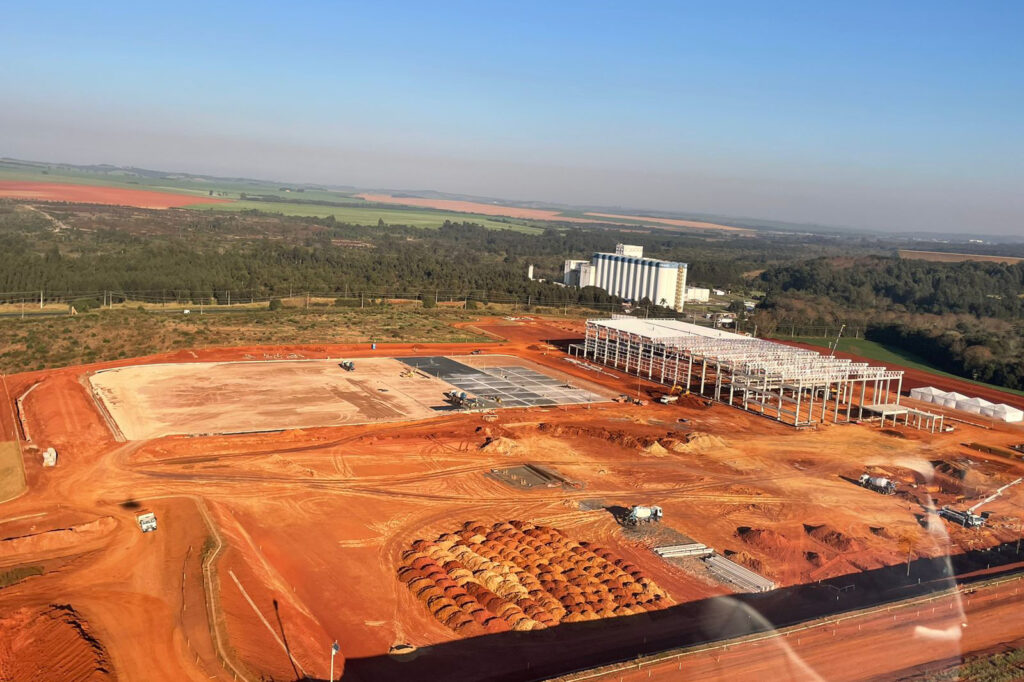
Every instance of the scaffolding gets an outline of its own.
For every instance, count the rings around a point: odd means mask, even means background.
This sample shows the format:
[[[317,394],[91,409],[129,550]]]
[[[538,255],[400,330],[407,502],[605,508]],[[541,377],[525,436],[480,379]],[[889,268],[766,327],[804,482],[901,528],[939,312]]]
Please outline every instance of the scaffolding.
[[[865,419],[865,413],[876,414],[869,406],[899,405],[903,372],[825,355],[809,350],[675,320],[645,320],[633,318],[587,321],[585,343],[571,345],[570,353],[658,383],[683,387],[685,392],[699,395],[799,427],[828,422],[843,423]],[[930,413],[921,413],[916,424],[934,426]]]

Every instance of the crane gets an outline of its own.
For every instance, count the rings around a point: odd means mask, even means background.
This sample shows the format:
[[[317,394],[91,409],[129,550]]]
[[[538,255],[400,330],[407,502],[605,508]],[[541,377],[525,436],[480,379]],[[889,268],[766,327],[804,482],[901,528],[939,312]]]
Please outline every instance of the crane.
[[[845,329],[846,324],[842,324],[838,334],[836,340],[832,346],[830,352],[829,357],[834,357],[835,352],[842,335]]]
[[[966,528],[977,528],[983,526],[987,521],[989,513],[976,514],[976,512],[984,505],[996,499],[1006,490],[1011,487],[1020,483],[1024,478],[1019,478],[999,488],[992,494],[974,505],[965,511],[961,511],[945,506],[938,512],[940,516],[952,522],[958,523]]]

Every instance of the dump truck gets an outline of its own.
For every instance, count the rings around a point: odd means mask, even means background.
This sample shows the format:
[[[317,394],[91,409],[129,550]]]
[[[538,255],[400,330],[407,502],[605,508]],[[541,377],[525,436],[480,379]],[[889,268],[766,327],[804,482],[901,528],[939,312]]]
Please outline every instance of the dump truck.
[[[859,479],[858,483],[863,487],[881,494],[888,495],[893,495],[896,491],[896,483],[887,478],[871,476],[865,472]]]
[[[155,513],[151,512],[140,512],[136,517],[137,524],[139,525],[141,531],[144,533],[152,532],[157,530],[157,521]]]
[[[339,363],[339,367],[347,371],[354,371],[355,367],[353,361],[349,360],[346,360]]]

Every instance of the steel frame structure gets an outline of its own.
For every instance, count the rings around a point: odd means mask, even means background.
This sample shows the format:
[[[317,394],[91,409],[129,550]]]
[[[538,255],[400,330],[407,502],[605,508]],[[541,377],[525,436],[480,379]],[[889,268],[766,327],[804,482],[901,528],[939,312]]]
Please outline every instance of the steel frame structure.
[[[570,349],[597,362],[652,381],[683,388],[686,393],[694,393],[798,427],[827,422],[840,423],[863,419],[869,405],[899,404],[903,372],[824,355],[814,351],[712,329],[674,320],[643,320],[629,318],[587,321],[585,342]]]

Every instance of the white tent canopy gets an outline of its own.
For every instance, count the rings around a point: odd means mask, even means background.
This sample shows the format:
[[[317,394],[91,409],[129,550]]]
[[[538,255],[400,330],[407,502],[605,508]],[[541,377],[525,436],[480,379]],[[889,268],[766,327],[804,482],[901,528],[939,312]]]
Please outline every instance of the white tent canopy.
[[[911,389],[910,394],[911,398],[931,403],[937,402],[946,396],[947,392],[937,388],[929,386]]]
[[[964,398],[956,401],[955,405],[955,409],[968,412],[975,414],[981,414],[983,409],[992,407],[993,403],[978,397],[974,397],[970,398]]]
[[[981,415],[1007,422],[1019,422],[1024,421],[1024,411],[1012,406],[1004,404],[993,404],[982,408]]]
[[[955,392],[949,392],[944,395],[941,400],[936,400],[935,402],[947,408],[962,409],[958,406],[961,401],[969,400],[970,398],[963,394],[953,391]]]

